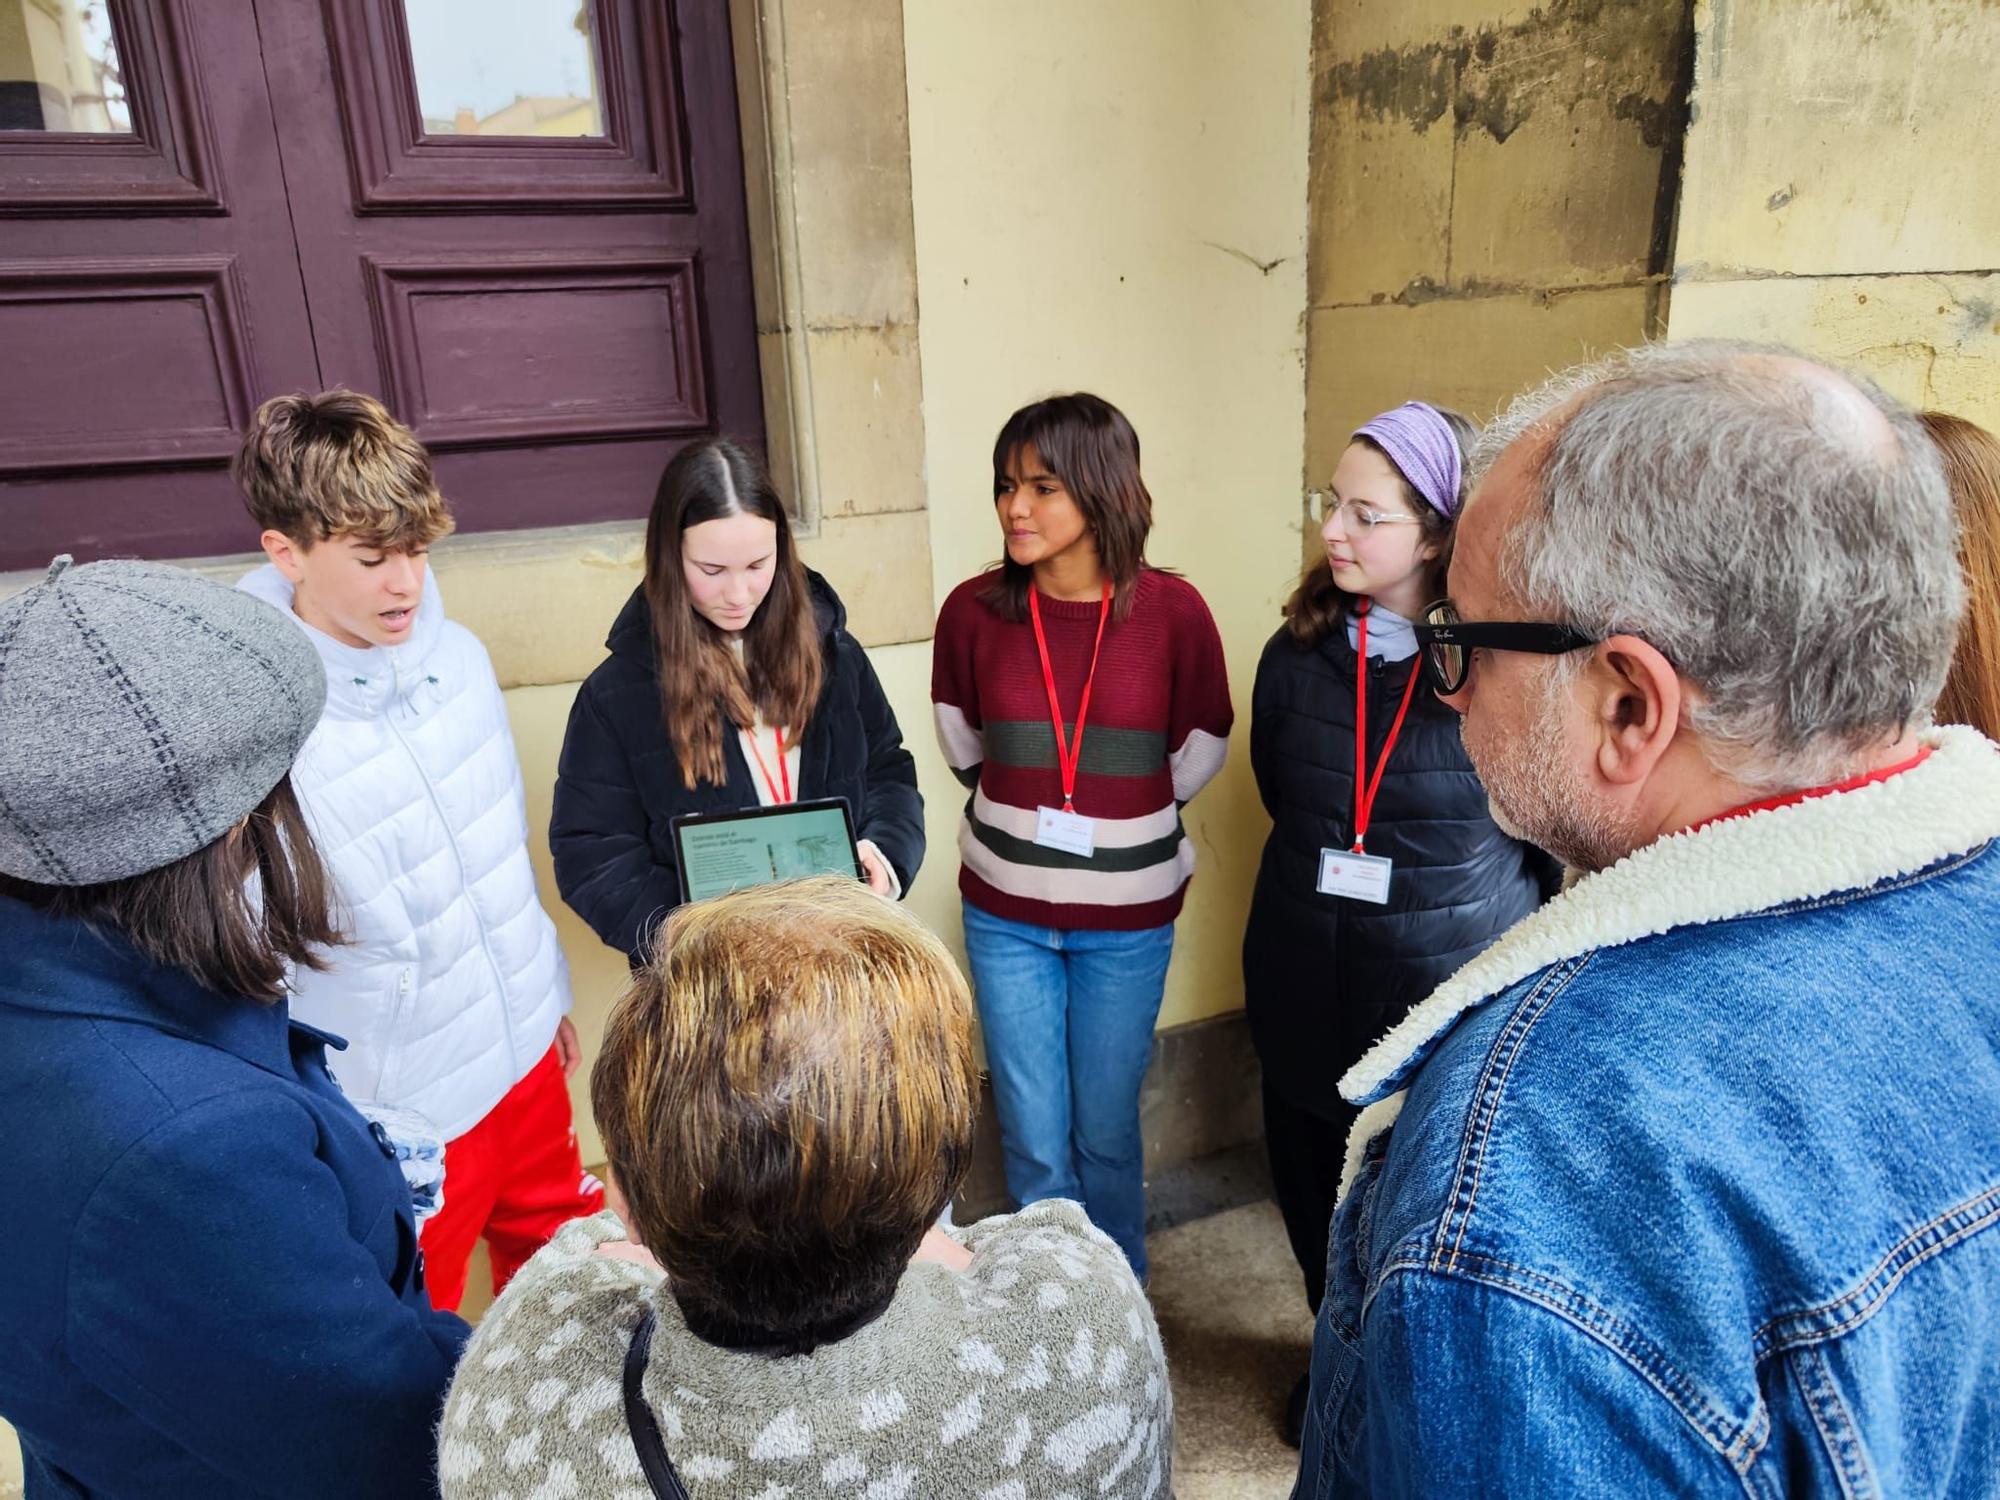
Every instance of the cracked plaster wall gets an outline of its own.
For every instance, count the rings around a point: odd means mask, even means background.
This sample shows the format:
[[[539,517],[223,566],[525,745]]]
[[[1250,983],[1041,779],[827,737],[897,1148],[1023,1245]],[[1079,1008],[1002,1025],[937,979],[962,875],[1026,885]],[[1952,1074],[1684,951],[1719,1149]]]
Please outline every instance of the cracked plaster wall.
[[[2000,95],[1992,86],[1993,61],[2000,56],[2000,7],[1977,0],[1871,3],[1853,0],[1714,0],[1697,8],[1697,60],[1668,331],[1677,336],[1719,334],[1786,341],[1870,373],[1898,395],[2000,428],[2000,192]]]
[[[1516,390],[1587,354],[1657,335],[1679,165],[1692,21],[1687,0],[1561,0],[1533,10],[1479,0],[1316,0],[1311,158],[1308,341],[1308,478],[1324,479],[1356,424],[1412,396],[1436,400],[1482,420]]]

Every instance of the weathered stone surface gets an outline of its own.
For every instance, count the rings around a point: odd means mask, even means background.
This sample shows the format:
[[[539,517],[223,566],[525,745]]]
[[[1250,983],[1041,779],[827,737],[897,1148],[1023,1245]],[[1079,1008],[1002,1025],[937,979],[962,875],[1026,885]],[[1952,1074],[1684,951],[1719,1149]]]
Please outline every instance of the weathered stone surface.
[[[1317,307],[1622,283],[1663,268],[1678,174],[1692,31],[1686,0],[1565,0],[1524,13],[1440,0],[1414,4],[1320,0],[1315,74],[1311,299]]]
[[[1993,270],[2000,262],[2000,92],[1993,87],[1994,58],[2000,55],[2000,8],[1984,0],[1929,0],[1923,4],[1857,4],[1842,0],[1735,0],[1699,5],[1699,43],[1677,249],[1678,275],[1689,280],[1729,280],[1738,273],[1859,274]]]
[[[1676,337],[1711,335],[1783,342],[1871,376],[1894,394],[1917,405],[1952,411],[1996,431],[2000,429],[2000,271],[1975,274],[1772,278],[1693,283],[1675,288],[1670,328]]]
[[[1439,300],[1408,307],[1392,305],[1314,310],[1308,326],[1308,366],[1312,381],[1307,430],[1308,474],[1322,480],[1331,473],[1354,428],[1374,414],[1409,399],[1424,399],[1455,408],[1482,423],[1509,397],[1557,370],[1593,355],[1644,342],[1652,326],[1654,295],[1649,287],[1636,286],[1557,294]]]

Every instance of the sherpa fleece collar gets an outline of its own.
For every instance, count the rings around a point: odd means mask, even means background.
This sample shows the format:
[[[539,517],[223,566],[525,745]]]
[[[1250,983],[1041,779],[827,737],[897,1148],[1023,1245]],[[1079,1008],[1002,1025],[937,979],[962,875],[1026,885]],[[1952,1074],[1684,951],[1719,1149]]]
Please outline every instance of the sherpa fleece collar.
[[[1606,870],[1584,877],[1514,927],[1422,1001],[1339,1081],[1342,1095],[1365,1108],[1350,1136],[1341,1193],[1353,1179],[1367,1142],[1394,1122],[1406,1084],[1460,1015],[1532,974],[1570,958],[1678,929],[1726,920],[1907,875],[2000,836],[2000,748],[1964,725],[1927,730],[1921,740],[1935,749],[1922,763],[1888,780],[1671,834],[1631,853]]]

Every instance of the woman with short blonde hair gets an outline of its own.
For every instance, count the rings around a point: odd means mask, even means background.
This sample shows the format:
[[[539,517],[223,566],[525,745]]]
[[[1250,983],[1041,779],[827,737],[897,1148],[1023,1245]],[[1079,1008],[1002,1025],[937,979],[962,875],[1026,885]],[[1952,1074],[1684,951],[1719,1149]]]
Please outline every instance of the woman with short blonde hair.
[[[644,1482],[636,1436],[650,1427],[693,1500],[833,1488],[907,1496],[975,1493],[1012,1480],[1022,1500],[1072,1491],[1133,1498],[1170,1493],[1171,1402],[1156,1324],[1125,1259],[1072,1202],[1048,1202],[959,1231],[962,1242],[930,1231],[969,1165],[977,1101],[969,990],[946,948],[911,917],[849,878],[756,886],[676,910],[613,1016],[593,1076],[593,1102],[626,1213],[572,1223],[522,1271],[479,1329],[446,1408],[440,1467],[448,1500],[525,1493],[566,1473],[577,1494],[614,1493]],[[629,1366],[638,1369],[630,1406],[615,1393]]]

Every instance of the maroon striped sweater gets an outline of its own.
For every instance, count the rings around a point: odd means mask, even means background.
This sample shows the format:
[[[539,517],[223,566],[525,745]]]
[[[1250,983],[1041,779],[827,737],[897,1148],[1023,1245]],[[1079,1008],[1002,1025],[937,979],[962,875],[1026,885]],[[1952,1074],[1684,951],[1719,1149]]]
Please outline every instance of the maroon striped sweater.
[[[1035,844],[1038,808],[1062,806],[1061,778],[1047,695],[1031,624],[1005,622],[979,599],[988,577],[968,579],[946,599],[936,628],[932,692],[939,738],[947,760],[972,793],[960,829],[961,893],[970,904],[1000,918],[1063,929],[1135,930],[1166,924],[1178,916],[1195,855],[1179,810],[1221,768],[1233,717],[1222,647],[1213,619],[1195,588],[1178,577],[1148,569],[1140,573],[1130,616],[1107,626],[1084,735],[1075,795],[1075,811],[1095,821],[1095,852],[1084,858]],[[1043,595],[1041,612],[1067,734],[1072,734],[1099,620],[1099,602],[1062,602]]]

